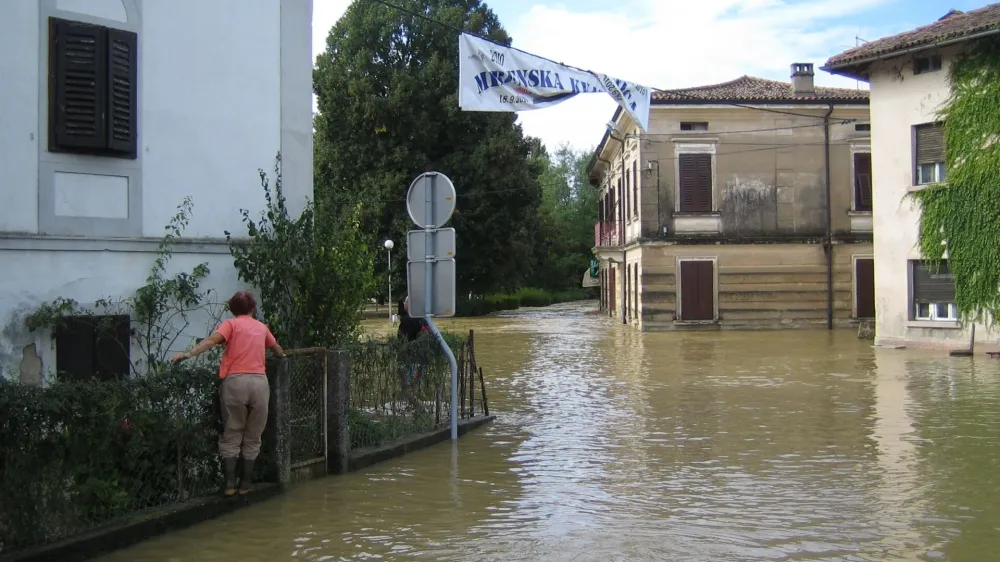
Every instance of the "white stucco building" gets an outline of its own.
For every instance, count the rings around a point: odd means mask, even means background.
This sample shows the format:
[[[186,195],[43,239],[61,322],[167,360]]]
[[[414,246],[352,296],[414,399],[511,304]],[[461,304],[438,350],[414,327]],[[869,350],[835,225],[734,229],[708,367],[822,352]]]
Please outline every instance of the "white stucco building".
[[[175,273],[207,261],[212,272],[206,284],[224,298],[244,285],[238,280],[224,238],[224,231],[242,234],[240,207],[256,213],[264,205],[257,169],[271,170],[277,152],[282,152],[285,193],[294,212],[300,210],[312,193],[312,71],[311,34],[312,0],[13,0],[0,3],[0,165],[4,195],[0,218],[0,373],[34,383],[41,375],[63,369],[53,334],[25,330],[24,315],[57,297],[72,298],[87,306],[100,298],[129,296],[145,282],[165,227],[186,195],[193,197],[193,216],[169,267]],[[189,336],[203,336],[210,328],[206,317],[192,322]]]
[[[927,185],[946,179],[944,139],[938,113],[950,95],[949,66],[972,40],[1000,33],[1000,4],[966,12],[952,11],[937,21],[908,32],[870,42],[831,58],[823,70],[869,82],[870,94],[876,314],[876,345],[959,348],[968,347],[970,327],[962,327],[955,320],[954,285],[944,263],[941,270],[932,269],[922,263],[918,245],[919,210],[908,194]],[[991,334],[982,326],[976,326],[976,341],[996,342],[998,334]]]

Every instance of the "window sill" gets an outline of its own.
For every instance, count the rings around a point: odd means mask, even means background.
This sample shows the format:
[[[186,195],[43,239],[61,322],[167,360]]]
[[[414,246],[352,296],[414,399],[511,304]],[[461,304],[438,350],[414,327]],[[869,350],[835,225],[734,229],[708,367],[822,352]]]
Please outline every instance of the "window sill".
[[[917,320],[913,321],[909,321],[905,324],[907,328],[916,329],[934,329],[957,330],[962,328],[961,324],[956,321],[943,321],[921,320]]]
[[[715,325],[720,323],[718,319],[713,320],[691,321],[680,320],[676,320],[672,323],[677,326],[694,326]]]
[[[710,217],[721,217],[721,212],[717,211],[703,212],[691,212],[675,211],[672,213],[672,217],[676,218],[695,217],[699,218]]]
[[[923,184],[912,185],[907,187],[907,192],[915,192],[939,185],[940,185],[940,181],[935,183]]]
[[[874,212],[868,211],[848,210],[847,215],[851,217],[872,217]]]

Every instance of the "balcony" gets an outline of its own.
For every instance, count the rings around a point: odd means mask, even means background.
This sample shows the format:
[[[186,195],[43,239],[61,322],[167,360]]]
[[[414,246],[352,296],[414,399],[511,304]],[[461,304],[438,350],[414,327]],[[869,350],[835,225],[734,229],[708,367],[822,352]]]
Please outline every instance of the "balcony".
[[[617,221],[606,221],[595,224],[594,228],[595,238],[595,247],[616,247],[620,245],[624,237],[621,227],[623,225]]]

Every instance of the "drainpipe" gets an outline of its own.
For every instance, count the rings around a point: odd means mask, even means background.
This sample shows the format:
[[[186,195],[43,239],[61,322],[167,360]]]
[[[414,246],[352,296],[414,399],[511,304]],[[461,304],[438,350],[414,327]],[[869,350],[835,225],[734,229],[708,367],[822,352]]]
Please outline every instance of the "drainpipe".
[[[831,176],[830,135],[830,118],[834,110],[834,106],[831,102],[824,117],[824,142],[826,213],[826,234],[824,247],[827,264],[827,324],[828,330],[833,330],[833,299],[834,295],[833,286],[832,215]]]

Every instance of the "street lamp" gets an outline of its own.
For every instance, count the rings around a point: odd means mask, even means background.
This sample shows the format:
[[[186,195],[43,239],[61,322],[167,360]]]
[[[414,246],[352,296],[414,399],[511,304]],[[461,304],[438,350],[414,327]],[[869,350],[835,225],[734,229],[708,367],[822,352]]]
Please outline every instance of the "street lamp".
[[[390,323],[393,322],[392,299],[391,294],[391,252],[394,246],[394,242],[390,239],[386,239],[383,245],[387,251],[388,263],[388,269],[387,273],[388,279],[388,311]]]

